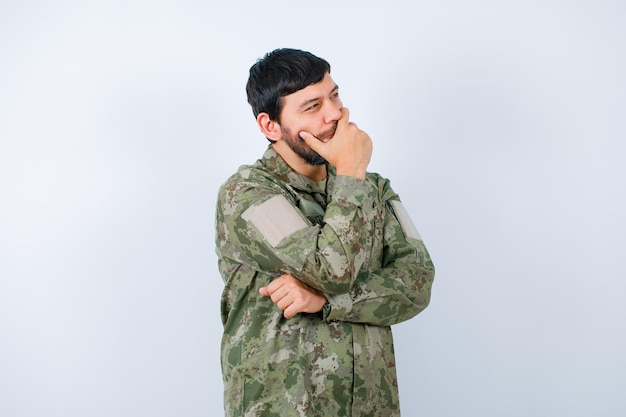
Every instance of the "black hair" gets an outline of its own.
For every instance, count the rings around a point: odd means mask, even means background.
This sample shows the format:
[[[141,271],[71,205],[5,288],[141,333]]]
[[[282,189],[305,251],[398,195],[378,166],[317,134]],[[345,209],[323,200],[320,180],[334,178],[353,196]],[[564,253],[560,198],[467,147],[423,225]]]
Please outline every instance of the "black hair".
[[[251,67],[248,81],[246,86],[247,98],[255,117],[260,113],[266,112],[271,120],[279,121],[282,104],[282,97],[291,94],[308,86],[322,81],[326,73],[330,73],[330,66],[327,61],[308,52],[296,49],[282,48],[268,53]]]

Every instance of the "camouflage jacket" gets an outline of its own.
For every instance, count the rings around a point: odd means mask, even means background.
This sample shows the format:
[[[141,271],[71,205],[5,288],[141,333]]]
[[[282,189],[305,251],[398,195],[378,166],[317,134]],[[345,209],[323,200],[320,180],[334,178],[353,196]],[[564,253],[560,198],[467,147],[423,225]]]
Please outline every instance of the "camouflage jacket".
[[[335,175],[332,166],[325,184],[320,184],[294,172],[270,146],[261,160],[250,166],[243,166],[220,188],[216,212],[216,247],[219,269],[225,283],[221,304],[223,328],[221,359],[225,390],[224,404],[227,416],[324,416],[396,416],[400,414],[391,325],[410,319],[424,309],[429,303],[434,270],[429,254],[388,180],[369,172],[366,179]],[[329,302],[319,314],[301,313],[288,320],[270,299],[259,295],[258,289],[286,272],[326,294]]]

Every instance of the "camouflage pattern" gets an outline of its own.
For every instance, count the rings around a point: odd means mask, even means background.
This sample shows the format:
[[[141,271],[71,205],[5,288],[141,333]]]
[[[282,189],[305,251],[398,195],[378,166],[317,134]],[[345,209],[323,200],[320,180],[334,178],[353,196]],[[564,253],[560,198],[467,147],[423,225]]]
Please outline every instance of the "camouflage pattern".
[[[365,180],[344,176],[336,176],[331,166],[325,188],[308,178],[294,172],[270,146],[261,160],[250,166],[243,166],[220,188],[216,213],[216,247],[219,268],[225,284],[221,304],[221,312],[224,329],[221,359],[225,390],[224,400],[226,416],[251,416],[277,417],[330,416],[387,417],[400,415],[391,325],[410,319],[423,310],[429,304],[434,268],[423,241],[406,237],[390,202],[399,199],[390,187],[389,181],[376,174],[368,174]],[[270,298],[259,295],[259,289],[286,272],[326,294],[329,302],[319,314],[301,313],[287,320]],[[253,224],[244,220],[243,213],[277,195],[283,195],[301,215],[307,226],[286,237],[273,247]]]

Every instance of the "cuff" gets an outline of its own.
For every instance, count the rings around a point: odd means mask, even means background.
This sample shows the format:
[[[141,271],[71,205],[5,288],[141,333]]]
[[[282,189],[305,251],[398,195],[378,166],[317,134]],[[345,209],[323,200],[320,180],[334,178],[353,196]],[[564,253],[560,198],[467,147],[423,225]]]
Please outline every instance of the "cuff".
[[[355,177],[339,175],[335,177],[335,181],[332,192],[332,200],[343,204],[343,202],[367,209],[372,207],[377,197],[377,188],[367,179],[360,179]]]

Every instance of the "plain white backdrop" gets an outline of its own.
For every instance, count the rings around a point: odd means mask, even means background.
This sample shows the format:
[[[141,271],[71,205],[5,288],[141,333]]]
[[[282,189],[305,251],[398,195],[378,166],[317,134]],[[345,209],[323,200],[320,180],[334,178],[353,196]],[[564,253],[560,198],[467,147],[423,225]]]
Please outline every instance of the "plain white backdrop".
[[[125,417],[216,416],[222,414],[222,386],[219,362],[221,282],[214,252],[213,215],[217,188],[237,167],[260,157],[267,143],[255,125],[244,91],[249,67],[266,52],[278,47],[303,48],[327,59],[353,121],[373,137],[374,153],[370,169],[391,178],[432,254],[437,270],[431,306],[415,319],[394,327],[403,416],[622,416],[626,414],[626,278],[624,272],[626,193],[626,126],[626,5],[617,1],[344,1],[290,2],[128,1],[58,2],[0,1],[0,415],[4,417]]]

